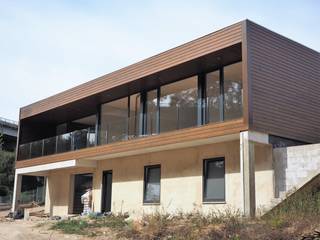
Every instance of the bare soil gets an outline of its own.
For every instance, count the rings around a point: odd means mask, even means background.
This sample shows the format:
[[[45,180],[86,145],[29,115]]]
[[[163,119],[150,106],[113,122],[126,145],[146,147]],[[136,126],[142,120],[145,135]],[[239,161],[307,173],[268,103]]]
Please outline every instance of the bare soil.
[[[31,220],[14,220],[6,219],[5,217],[10,211],[0,211],[0,240],[58,240],[62,240],[66,239],[70,240],[77,239],[85,239],[80,236],[72,235],[68,235],[62,234],[56,231],[48,230],[44,227],[38,227],[39,224],[48,222],[48,219],[34,218],[29,219]]]

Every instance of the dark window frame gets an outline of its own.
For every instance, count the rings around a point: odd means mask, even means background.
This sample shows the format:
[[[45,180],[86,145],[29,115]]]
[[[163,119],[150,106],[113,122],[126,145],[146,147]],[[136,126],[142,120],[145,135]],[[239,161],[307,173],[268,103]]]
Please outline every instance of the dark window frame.
[[[225,203],[226,199],[226,174],[225,161],[225,157],[215,157],[211,158],[203,159],[203,166],[202,185],[202,202],[205,203]],[[224,195],[223,199],[214,199],[206,198],[207,176],[208,175],[207,168],[208,163],[211,162],[221,161],[222,159],[224,163],[223,167],[224,165],[223,171],[224,169]]]
[[[146,205],[153,205],[151,204],[159,205],[161,201],[161,164],[157,164],[153,165],[150,165],[144,166],[144,174],[143,191],[143,204]],[[159,183],[160,187],[159,192],[159,201],[148,201],[146,200],[146,196],[147,178],[147,173],[148,169],[153,169],[155,168],[159,168],[160,174],[160,178]]]

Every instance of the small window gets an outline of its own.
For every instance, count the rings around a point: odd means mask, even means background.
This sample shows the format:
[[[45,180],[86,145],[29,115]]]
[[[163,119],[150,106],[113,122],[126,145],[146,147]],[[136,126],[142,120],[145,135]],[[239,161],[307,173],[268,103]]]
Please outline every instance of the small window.
[[[203,172],[203,201],[206,202],[220,202],[225,201],[225,161],[224,157],[220,157],[222,158],[205,159],[204,161]]]
[[[161,170],[160,165],[156,165],[152,166],[146,166],[144,170],[144,203],[160,203],[160,182]]]

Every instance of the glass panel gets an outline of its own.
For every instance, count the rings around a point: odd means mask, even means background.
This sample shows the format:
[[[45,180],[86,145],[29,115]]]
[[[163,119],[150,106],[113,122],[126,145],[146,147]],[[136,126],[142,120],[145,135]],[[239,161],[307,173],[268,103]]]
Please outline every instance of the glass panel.
[[[127,139],[128,119],[128,98],[126,97],[121,99],[110,102],[102,105],[101,108],[101,131],[100,140],[101,144],[111,143]]]
[[[42,140],[38,141],[36,141],[31,143],[31,158],[33,158],[42,156]]]
[[[57,151],[58,153],[70,151],[71,149],[71,133],[68,133],[58,136],[57,141]]]
[[[88,130],[86,129],[82,129],[84,130],[75,131],[72,133],[73,137],[74,145],[74,150],[85,148],[87,147]]]
[[[206,74],[206,82],[207,110],[208,122],[216,122],[221,121],[220,116],[220,75],[219,70]]]
[[[161,87],[160,108],[160,114],[161,118],[160,125],[160,132],[172,131],[172,130],[185,128],[197,125],[197,76],[196,76],[170,84]]]
[[[206,173],[205,194],[205,200],[219,201],[223,201],[225,198],[225,172],[224,159],[218,159],[216,160],[206,160],[205,167]]]
[[[129,122],[129,134],[128,138],[130,139],[140,135],[140,107],[141,95],[139,94],[135,94],[130,96],[130,106],[129,117],[130,115]]]
[[[227,120],[241,118],[243,109],[242,104],[242,63],[240,62],[224,67],[224,116],[225,120]]]
[[[88,141],[87,146],[90,147],[95,146],[96,144],[96,135],[95,130],[94,128],[90,128],[89,130],[88,137]]]
[[[26,144],[21,144],[19,147],[19,160],[23,160],[31,158],[30,157],[30,144],[28,143]]]
[[[146,106],[147,119],[146,120],[146,133],[149,135],[158,133],[157,132],[157,110],[158,106],[157,99],[157,90],[152,90],[147,93]]]
[[[146,176],[145,177],[145,191],[144,202],[160,202],[160,167],[146,167],[145,172]]]
[[[44,140],[44,144],[43,155],[50,155],[55,153],[56,151],[56,139],[58,138],[54,137],[49,138],[45,139]]]

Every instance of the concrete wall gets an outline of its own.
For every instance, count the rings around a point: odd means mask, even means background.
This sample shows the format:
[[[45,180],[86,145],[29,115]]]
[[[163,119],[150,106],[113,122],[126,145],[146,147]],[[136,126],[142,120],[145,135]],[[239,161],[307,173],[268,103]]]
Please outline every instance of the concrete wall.
[[[273,168],[272,146],[263,144],[255,144],[255,179],[256,199],[256,203],[257,213],[260,214],[267,210],[272,206],[272,202],[275,197],[274,169]]]
[[[62,216],[69,215],[67,214],[72,213],[72,204],[73,188],[72,183],[73,183],[72,179],[75,174],[86,173],[90,173],[94,170],[90,168],[76,168],[70,169],[66,169],[58,170],[54,170],[50,172],[47,176],[46,193],[45,208],[45,212],[53,216],[55,215]]]
[[[276,197],[285,197],[287,193],[299,188],[313,177],[320,172],[320,144],[313,144],[311,145],[306,145],[283,148],[274,149],[273,153],[274,157],[274,161],[276,189]]]
[[[197,209],[207,212],[214,210],[221,210],[225,209],[242,210],[242,197],[240,167],[240,145],[239,141],[232,141],[232,142],[213,144],[174,150],[139,155],[98,161],[97,168],[93,170],[76,169],[52,171],[48,177],[48,185],[49,191],[47,192],[48,202],[46,209],[49,209],[52,215],[65,215],[71,212],[72,206],[72,174],[88,172],[93,173],[93,203],[94,211],[100,211],[101,205],[101,196],[102,172],[106,170],[113,170],[112,199],[112,212],[128,212],[134,216],[138,216],[144,213],[148,213],[155,210],[174,213],[180,211],[188,212]],[[226,173],[225,177],[226,185],[226,201],[222,203],[202,203],[202,189],[203,159],[217,157],[225,156],[225,165]],[[257,144],[255,148],[256,167],[256,199],[258,208],[268,204],[274,196],[274,192],[271,147],[268,145],[263,145]],[[143,205],[143,187],[144,167],[145,165],[161,164],[161,197],[159,205]]]

